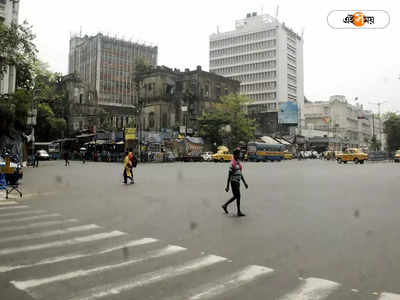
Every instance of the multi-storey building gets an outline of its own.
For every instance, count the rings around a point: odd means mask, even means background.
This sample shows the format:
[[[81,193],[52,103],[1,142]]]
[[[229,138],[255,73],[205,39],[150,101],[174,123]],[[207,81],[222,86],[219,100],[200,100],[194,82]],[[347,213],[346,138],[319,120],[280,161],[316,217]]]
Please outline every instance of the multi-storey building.
[[[0,0],[0,23],[5,23],[3,24],[9,25],[13,23],[18,24],[19,1],[11,0]],[[0,94],[10,94],[15,92],[16,76],[16,71],[15,66],[8,66],[6,71],[2,78],[0,78]]]
[[[279,103],[290,101],[297,102],[299,109],[299,119],[303,120],[304,89],[303,85],[303,39],[284,24],[269,15],[258,15],[254,13],[249,15],[244,19],[236,21],[235,30],[222,33],[215,33],[210,36],[209,68],[211,72],[233,79],[241,81],[240,93],[252,99],[253,103],[249,107],[249,111],[261,113],[277,113]]]
[[[217,75],[216,74],[204,71],[198,66],[196,70],[191,71],[188,69],[181,71],[177,69],[171,69],[163,66],[156,68],[144,75],[139,95],[140,102],[143,106],[140,123],[143,130],[148,131],[159,131],[170,130],[177,131],[184,127],[185,131],[180,133],[195,134],[198,130],[198,118],[214,103],[218,100],[220,96],[231,94],[239,93],[240,82]]]
[[[329,137],[336,137],[349,147],[368,147],[374,134],[379,141],[384,142],[382,131],[382,123],[379,116],[368,110],[364,110],[363,105],[358,104],[352,105],[346,100],[345,96],[339,95],[330,96],[330,101],[306,102],[304,107],[305,123],[305,129],[304,134],[307,130],[321,131],[326,132]]]
[[[158,47],[146,45],[104,35],[100,33],[94,36],[74,36],[70,39],[69,62],[69,73],[75,73],[90,91],[95,91],[97,105],[107,111],[111,122],[115,128],[123,128],[135,114],[135,90],[134,75],[137,58],[142,58],[144,62],[154,66],[157,64]]]

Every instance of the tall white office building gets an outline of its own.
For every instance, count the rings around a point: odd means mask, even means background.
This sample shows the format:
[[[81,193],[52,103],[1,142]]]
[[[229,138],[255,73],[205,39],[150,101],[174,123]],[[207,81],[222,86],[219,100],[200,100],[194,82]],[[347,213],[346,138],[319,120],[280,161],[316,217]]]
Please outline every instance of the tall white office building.
[[[6,25],[10,25],[12,23],[18,23],[19,1],[13,0],[0,0],[0,22]],[[10,94],[15,92],[16,74],[16,70],[14,66],[8,66],[3,78],[0,79],[0,94]]]
[[[291,101],[298,103],[300,119],[304,122],[303,112],[304,102],[303,61],[303,41],[302,37],[282,23],[268,14],[260,15],[253,13],[247,15],[245,19],[236,21],[235,30],[222,33],[218,32],[210,35],[209,71],[223,76],[241,81],[241,94],[246,95],[255,101],[251,106],[252,110],[260,113],[277,112],[280,103]]]

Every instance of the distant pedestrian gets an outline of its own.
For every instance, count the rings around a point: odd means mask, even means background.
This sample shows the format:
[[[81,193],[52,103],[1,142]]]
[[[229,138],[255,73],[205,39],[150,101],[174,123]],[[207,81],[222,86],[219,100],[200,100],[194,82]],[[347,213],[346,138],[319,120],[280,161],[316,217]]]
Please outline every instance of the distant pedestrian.
[[[242,213],[240,206],[241,195],[240,192],[240,181],[244,181],[243,182],[247,190],[248,186],[246,182],[242,173],[242,165],[240,162],[240,149],[236,149],[233,154],[234,155],[230,166],[229,171],[227,183],[225,190],[227,192],[229,192],[229,185],[231,185],[233,197],[225,203],[222,207],[224,212],[228,214],[228,205],[236,200],[237,210],[237,216],[242,217],[246,215]]]
[[[67,150],[65,150],[64,153],[65,166],[69,166],[70,165],[69,158],[69,151]]]
[[[125,184],[129,183],[127,181],[128,177],[132,182],[133,179],[131,171],[132,169],[132,164],[130,158],[130,156],[128,152],[124,153],[126,154],[124,159],[124,163],[123,167],[124,167],[123,173],[123,177],[124,179],[123,183]]]
[[[36,151],[35,155],[34,156],[34,162],[33,167],[38,167],[39,165],[39,161],[40,155],[39,151]]]
[[[80,148],[80,155],[82,163],[85,164],[86,158],[86,148]]]

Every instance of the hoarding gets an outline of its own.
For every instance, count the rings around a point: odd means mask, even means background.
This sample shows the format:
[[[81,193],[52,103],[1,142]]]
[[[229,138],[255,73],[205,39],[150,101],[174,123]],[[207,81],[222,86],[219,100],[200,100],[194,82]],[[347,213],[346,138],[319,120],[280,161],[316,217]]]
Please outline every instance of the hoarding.
[[[126,128],[125,131],[125,140],[132,140],[136,139],[136,128]]]
[[[293,125],[297,125],[298,123],[298,107],[297,103],[289,101],[287,101],[278,104],[278,123],[280,124]]]

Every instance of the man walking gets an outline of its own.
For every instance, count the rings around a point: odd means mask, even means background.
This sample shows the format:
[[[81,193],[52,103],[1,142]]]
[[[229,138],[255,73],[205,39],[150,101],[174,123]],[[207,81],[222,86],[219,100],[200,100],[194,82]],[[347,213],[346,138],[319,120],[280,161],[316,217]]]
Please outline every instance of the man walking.
[[[225,203],[222,207],[225,213],[228,214],[228,205],[236,200],[237,210],[237,216],[242,217],[246,215],[241,212],[240,205],[240,201],[241,197],[240,190],[240,181],[242,180],[247,190],[248,187],[247,184],[242,173],[242,166],[240,162],[240,149],[236,149],[233,154],[234,156],[231,163],[226,187],[224,191],[229,192],[229,185],[231,185],[233,197]]]
[[[64,154],[65,166],[70,165],[69,158],[69,151],[66,149],[64,152]]]

